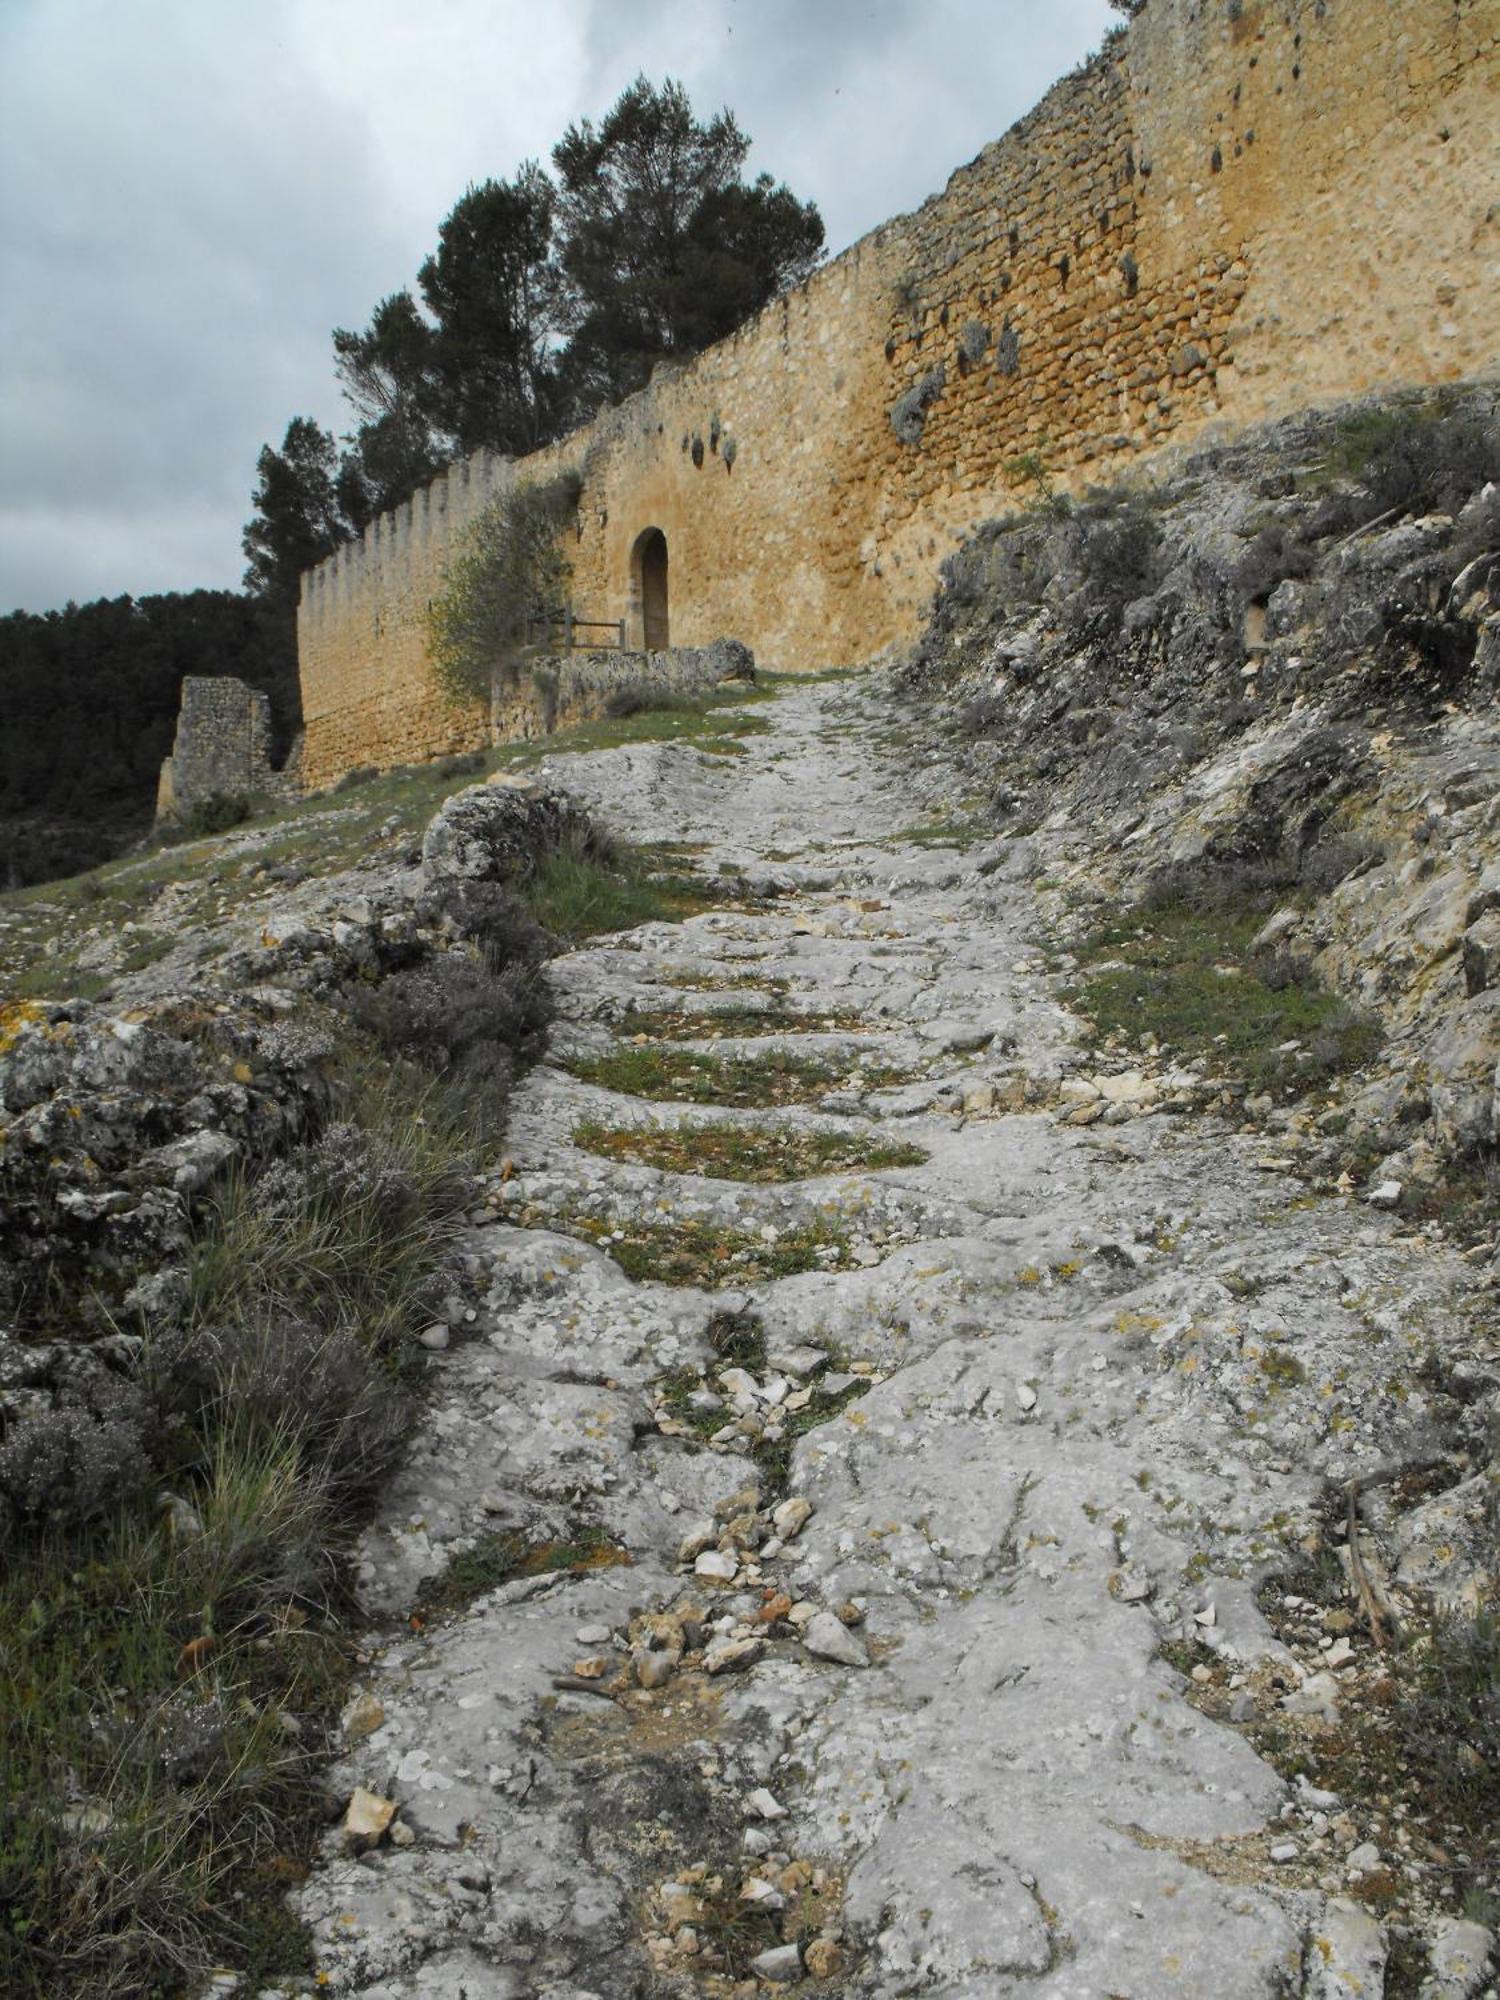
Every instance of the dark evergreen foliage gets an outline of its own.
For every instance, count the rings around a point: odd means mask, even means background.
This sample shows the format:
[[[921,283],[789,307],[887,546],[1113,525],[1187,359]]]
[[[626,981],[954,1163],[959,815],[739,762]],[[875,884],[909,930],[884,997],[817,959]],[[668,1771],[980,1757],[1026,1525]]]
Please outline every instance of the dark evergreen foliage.
[[[0,619],[0,698],[7,724],[0,736],[0,886],[14,886],[96,863],[150,823],[159,766],[171,747],[183,675],[229,673],[269,693],[280,753],[300,718],[294,626],[283,604],[219,590],[134,598],[124,596],[38,615],[19,611]]]
[[[704,125],[695,118],[685,90],[670,79],[658,88],[641,75],[625,90],[597,129],[587,120],[571,127],[552,154],[560,180],[560,264],[566,280],[571,338],[562,364],[576,405],[623,396],[643,385],[657,359],[687,357],[731,332],[780,290],[806,277],[821,255],[824,233],[819,212],[764,175],[748,186],[739,177],[750,143],[726,109]]]
[[[255,595],[296,608],[300,574],[328,556],[350,534],[336,492],[337,441],[309,418],[295,417],[289,423],[280,452],[266,444],[258,460],[259,483],[252,499],[257,513],[245,530],[242,547],[250,561],[244,579],[246,589]]]

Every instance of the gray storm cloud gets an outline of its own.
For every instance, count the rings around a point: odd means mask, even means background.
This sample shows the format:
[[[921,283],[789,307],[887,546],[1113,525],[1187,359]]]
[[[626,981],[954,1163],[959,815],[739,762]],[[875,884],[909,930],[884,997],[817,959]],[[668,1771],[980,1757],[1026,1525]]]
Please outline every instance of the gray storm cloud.
[[[570,120],[599,115],[637,72],[681,77],[701,112],[729,104],[755,142],[751,161],[820,203],[835,251],[888,216],[919,203],[1098,42],[1113,17],[1098,0],[550,0],[438,0],[422,9],[382,0],[156,0],[7,0],[0,16],[0,608],[40,609],[103,595],[238,584],[256,453],[298,412],[346,427],[329,355],[332,326],[363,323],[378,297],[409,281],[462,187],[545,154]]]

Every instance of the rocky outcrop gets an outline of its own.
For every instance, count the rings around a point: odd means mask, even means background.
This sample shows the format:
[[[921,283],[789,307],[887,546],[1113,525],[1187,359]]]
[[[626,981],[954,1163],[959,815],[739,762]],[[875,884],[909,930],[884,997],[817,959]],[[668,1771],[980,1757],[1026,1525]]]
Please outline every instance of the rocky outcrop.
[[[109,1309],[126,1303],[133,1280],[183,1249],[192,1200],[234,1161],[251,1167],[314,1127],[328,1095],[322,1069],[332,1046],[327,1036],[287,1019],[270,996],[232,1008],[181,998],[123,1012],[82,1002],[34,1004],[12,1009],[0,1043],[0,1101],[6,1118],[0,1152],[0,1313],[23,1335],[44,1331],[57,1316],[59,1291],[79,1290],[103,1332]]]
[[[579,807],[534,786],[476,786],[452,798],[429,827],[423,868],[407,869],[398,856],[356,888],[340,877],[290,886],[246,938],[233,923],[184,941],[203,961],[197,979],[124,978],[111,1001],[17,1002],[0,1014],[0,1535],[10,1519],[83,1521],[133,1490],[158,1443],[158,1398],[138,1381],[145,1343],[171,1344],[189,1296],[188,1266],[207,1203],[233,1174],[253,1183],[311,1157],[337,1099],[332,1072],[352,1033],[368,1037],[377,1051],[441,1072],[473,1071],[473,1089],[499,1104],[546,1006],[533,970],[552,945],[513,894],[545,854],[564,846],[585,854],[598,839]],[[318,1181],[357,1194],[360,1163],[318,1157]]]
[[[907,672],[908,686],[947,718],[988,787],[999,827],[1067,831],[1074,906],[1126,905],[1175,878],[1189,891],[1212,878],[1242,886],[1246,907],[1265,907],[1259,947],[1292,958],[1380,1019],[1388,1035],[1385,1063],[1352,1110],[1352,1129],[1406,1180],[1440,1159],[1482,1155],[1500,1142],[1495,924],[1500,887],[1500,423],[1492,390],[1437,401],[1363,407],[1296,421],[1192,459],[1162,485],[1015,516],[984,529],[949,562],[931,625]]]
[[[704,848],[699,863],[778,888],[775,898],[593,941],[550,964],[558,1013],[461,1250],[463,1310],[437,1331],[424,1426],[361,1541],[356,1585],[377,1634],[347,1709],[320,1863],[294,1895],[328,1991],[405,2000],[478,1993],[705,1999],[752,1989],[864,1995],[1109,1992],[1277,2000],[1378,1986],[1399,1923],[1406,1959],[1442,1964],[1458,1905],[1423,1843],[1444,1841],[1425,1775],[1337,1785],[1322,1761],[1334,1742],[1380,1724],[1406,1656],[1382,1651],[1343,1581],[1350,1482],[1365,1479],[1357,1547],[1403,1619],[1429,1591],[1470,1608],[1493,1568],[1493,1488],[1483,1468],[1500,1384],[1482,1335],[1483,1276],[1443,1240],[1337,1186],[1313,1154],[1219,1116],[1223,1070],[1133,1063],[1088,1043],[1042,945],[1048,878],[1085,852],[1065,828],[1015,840],[951,826],[962,779],[875,679],[786,689],[730,773],[673,743],[568,759],[567,782],[607,824]],[[891,1166],[799,1173],[800,1148],[885,1142]],[[1383,1472],[1433,1465],[1431,1491],[1400,1491]]]
[[[586,814],[564,794],[523,782],[514,784],[484,784],[470,787],[447,800],[427,828],[422,845],[422,872],[428,889],[451,882],[514,884],[526,877],[542,854],[569,846],[586,852],[593,837]]]

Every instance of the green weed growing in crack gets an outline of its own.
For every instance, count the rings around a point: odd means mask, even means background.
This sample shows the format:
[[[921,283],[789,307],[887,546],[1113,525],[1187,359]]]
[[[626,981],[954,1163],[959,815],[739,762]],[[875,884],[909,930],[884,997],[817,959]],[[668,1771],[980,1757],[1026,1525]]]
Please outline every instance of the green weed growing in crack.
[[[579,1080],[626,1096],[750,1109],[814,1102],[840,1087],[879,1088],[901,1081],[903,1073],[887,1066],[861,1063],[853,1054],[807,1056],[775,1048],[752,1056],[723,1055],[671,1045],[624,1046],[597,1056],[578,1056],[568,1059],[568,1067]]]
[[[820,1219],[797,1228],[782,1230],[775,1239],[697,1221],[626,1221],[566,1212],[548,1219],[548,1224],[598,1244],[636,1281],[715,1288],[728,1283],[760,1282],[812,1270],[849,1269],[853,1262],[854,1240],[831,1220]]]
[[[535,1540],[512,1530],[498,1530],[477,1538],[470,1547],[452,1555],[442,1570],[421,1586],[411,1621],[418,1625],[460,1611],[476,1599],[514,1579],[563,1573],[582,1574],[592,1570],[630,1564],[629,1554],[596,1524],[579,1522],[554,1539]]]
[[[665,1172],[754,1183],[791,1182],[821,1175],[880,1171],[923,1164],[928,1156],[919,1147],[887,1142],[857,1130],[811,1131],[788,1127],[749,1127],[688,1122],[669,1128],[606,1125],[597,1121],[582,1121],[573,1129],[572,1143],[592,1153]]]

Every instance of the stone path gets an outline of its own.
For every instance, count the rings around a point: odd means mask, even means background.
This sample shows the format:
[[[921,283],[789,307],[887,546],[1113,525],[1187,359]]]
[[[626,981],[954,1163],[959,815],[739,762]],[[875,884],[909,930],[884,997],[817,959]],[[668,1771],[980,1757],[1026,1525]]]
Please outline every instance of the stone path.
[[[1380,1992],[1377,1928],[1342,1896],[1352,1831],[1285,1784],[1238,1731],[1195,1708],[1180,1646],[1244,1679],[1279,1673],[1294,1701],[1305,1678],[1256,1606],[1262,1566],[1310,1534],[1330,1481],[1431,1445],[1432,1411],[1389,1385],[1455,1323],[1463,1267],[1359,1205],[1315,1199],[1221,1122],[1117,1108],[1086,1128],[1059,1122],[1059,1085],[1094,1067],[1041,964],[1023,855],[1003,842],[968,851],[902,838],[939,792],[866,684],[830,683],[785,694],[737,760],[661,745],[558,761],[556,776],[630,838],[707,843],[697,865],[742,868],[775,898],[599,942],[552,967],[561,1005],[549,1063],[528,1079],[468,1262],[426,1429],[368,1537],[361,1583],[381,1628],[338,1778],[399,1805],[386,1843],[360,1856],[337,1835],[301,1898],[329,1991],[438,2000],[757,1992],[765,1981],[866,1996],[1254,1996]],[[760,1185],[663,1171],[575,1145],[585,1121],[650,1134],[687,1122],[916,1147],[921,1164]],[[570,1073],[595,1057],[688,1049],[750,1056],[768,1085],[778,1050],[827,1065],[811,1101],[756,1110],[619,1095]],[[482,1563],[509,1533],[573,1566],[514,1577],[452,1613],[407,1618],[447,1562]],[[641,1016],[780,1004],[800,1018],[772,1033],[685,1042]],[[608,1248],[627,1258],[677,1254],[691,1285],[632,1280]]]

